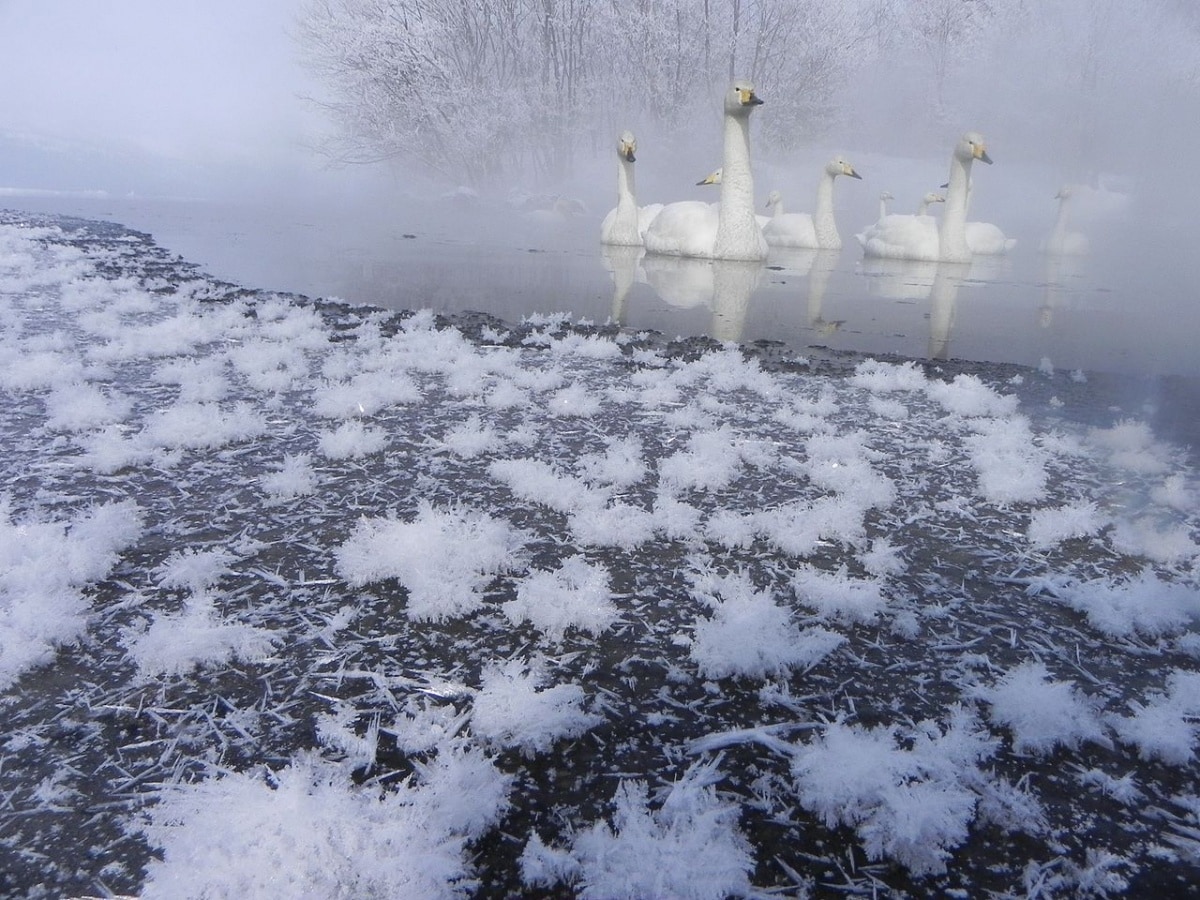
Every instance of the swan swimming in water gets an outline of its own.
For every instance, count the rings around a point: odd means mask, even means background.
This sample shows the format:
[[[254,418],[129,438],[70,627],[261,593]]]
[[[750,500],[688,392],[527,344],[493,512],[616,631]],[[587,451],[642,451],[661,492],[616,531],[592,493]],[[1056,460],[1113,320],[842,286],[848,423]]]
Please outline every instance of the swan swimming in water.
[[[833,185],[837,176],[844,175],[857,179],[862,178],[845,158],[838,156],[826,164],[818,184],[815,212],[811,214],[804,213],[776,214],[763,228],[764,237],[770,246],[806,249],[840,249],[843,244],[837,229],[833,208]]]
[[[749,81],[736,80],[725,95],[724,140],[720,203],[716,205],[695,201],[683,201],[667,204],[651,223],[645,234],[644,243],[648,252],[668,255],[726,259],[763,260],[768,249],[755,215],[753,179],[750,165],[749,114],[761,102]]]
[[[857,236],[866,256],[886,258],[953,262],[969,262],[973,253],[966,237],[966,220],[970,171],[975,159],[991,165],[983,136],[976,132],[968,132],[956,143],[951,159],[950,176],[945,203],[945,211],[940,224],[931,216],[888,215]]]
[[[1073,192],[1069,186],[1063,186],[1054,197],[1059,200],[1058,211],[1055,223],[1050,233],[1042,243],[1041,248],[1043,253],[1072,256],[1080,256],[1089,254],[1089,244],[1087,236],[1081,233],[1068,230],[1069,204]]]
[[[646,228],[655,216],[662,208],[662,204],[654,204],[638,208],[636,199],[634,167],[636,148],[636,139],[630,131],[626,130],[619,137],[617,144],[618,161],[617,204],[605,217],[601,226],[601,242],[609,245],[641,246]]]
[[[722,182],[723,169],[719,167],[700,181],[696,182],[697,186],[719,186]],[[775,215],[782,215],[782,198],[779,190],[773,190],[768,197],[767,205],[772,206],[772,197],[775,198]],[[760,229],[767,224],[771,217],[755,213],[755,217]],[[719,210],[720,205],[719,201],[711,205]]]
[[[1002,230],[992,223],[971,221],[965,223],[965,232],[968,245],[973,255],[987,255],[992,256],[1005,254],[1014,247],[1017,241],[1006,237]],[[968,202],[973,189],[973,180],[969,178],[967,186]],[[949,185],[942,185],[943,189]]]

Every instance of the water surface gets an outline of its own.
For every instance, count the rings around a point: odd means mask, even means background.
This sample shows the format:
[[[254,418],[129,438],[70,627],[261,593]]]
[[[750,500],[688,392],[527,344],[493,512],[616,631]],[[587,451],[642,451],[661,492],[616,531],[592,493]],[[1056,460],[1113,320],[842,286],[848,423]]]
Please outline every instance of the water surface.
[[[841,252],[775,251],[763,266],[648,257],[597,243],[598,216],[565,216],[443,203],[438,208],[410,203],[385,212],[363,213],[315,202],[239,203],[131,198],[9,195],[2,200],[9,207],[112,220],[152,234],[159,243],[219,277],[251,287],[339,298],[389,308],[427,307],[450,312],[480,310],[514,322],[529,314],[562,312],[597,322],[616,320],[629,328],[659,330],[670,336],[709,335],[723,340],[778,341],[801,350],[808,346],[919,358],[956,358],[1151,378],[1200,379],[1200,356],[1194,347],[1200,324],[1193,262],[1173,251],[1166,228],[1160,236],[1141,229],[1133,245],[1119,231],[1095,237],[1088,257],[1048,257],[1038,252],[1035,240],[1023,240],[1008,257],[978,257],[970,267],[864,259],[850,233]]]

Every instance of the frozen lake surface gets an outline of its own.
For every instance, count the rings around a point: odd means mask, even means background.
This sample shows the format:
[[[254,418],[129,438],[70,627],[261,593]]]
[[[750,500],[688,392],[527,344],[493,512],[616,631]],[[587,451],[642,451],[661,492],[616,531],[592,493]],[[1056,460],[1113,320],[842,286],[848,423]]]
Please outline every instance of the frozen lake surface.
[[[290,223],[268,240],[214,211],[176,236],[142,218],[171,252],[120,226],[4,214],[0,222],[0,428],[5,445],[0,552],[1,890],[14,895],[554,897],[1195,895],[1200,863],[1200,787],[1195,760],[1200,714],[1200,483],[1170,386],[1193,377],[1175,334],[1158,356],[1109,329],[1054,330],[1067,321],[1136,323],[1128,305],[1095,306],[1104,290],[1047,299],[1027,280],[946,282],[946,273],[908,272],[889,291],[929,294],[884,300],[885,323],[869,316],[881,278],[840,257],[820,295],[818,260],[778,261],[779,268],[665,266],[610,256],[560,232],[524,250],[497,241],[465,257],[451,236],[393,234],[389,252],[318,222],[308,243]],[[299,291],[454,313],[452,320],[272,293]],[[772,342],[741,350],[703,337]],[[309,288],[292,264],[313,261]],[[1013,326],[988,339],[984,320]],[[1088,365],[1107,346],[1113,366]],[[354,273],[335,287],[338,260]]]

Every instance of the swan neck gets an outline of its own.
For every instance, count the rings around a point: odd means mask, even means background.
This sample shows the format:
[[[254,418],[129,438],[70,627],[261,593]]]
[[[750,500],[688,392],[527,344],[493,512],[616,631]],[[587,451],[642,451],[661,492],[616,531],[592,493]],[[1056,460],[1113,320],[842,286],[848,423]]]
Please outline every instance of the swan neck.
[[[638,219],[638,212],[635,193],[635,185],[634,164],[622,157],[618,157],[617,202],[610,239],[617,243],[635,244],[640,242]]]
[[[971,260],[971,252],[966,240],[966,228],[970,171],[971,162],[959,159],[956,153],[951,160],[950,175],[943,216],[939,231],[939,256],[941,260],[959,262]]]
[[[758,225],[754,205],[754,189],[750,161],[749,132],[749,115],[726,113],[724,121],[723,169],[717,234],[714,249],[714,257],[733,259],[761,259],[765,257],[765,243]]]
[[[623,157],[618,157],[618,202],[635,200],[635,183],[634,164]]]
[[[835,176],[828,172],[824,172],[818,183],[815,210],[813,216],[813,221],[819,247],[826,248],[833,248],[840,247],[840,243],[833,208],[833,191]]]
[[[1066,233],[1068,218],[1068,197],[1060,198],[1056,219],[1052,232],[1056,236],[1060,236]]]

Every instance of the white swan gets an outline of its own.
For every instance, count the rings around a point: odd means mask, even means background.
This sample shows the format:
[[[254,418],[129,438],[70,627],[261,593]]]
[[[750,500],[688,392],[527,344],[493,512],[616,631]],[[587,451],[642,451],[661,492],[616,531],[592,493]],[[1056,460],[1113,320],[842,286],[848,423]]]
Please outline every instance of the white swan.
[[[837,176],[844,175],[857,179],[862,178],[844,157],[838,156],[826,164],[818,184],[815,212],[811,214],[804,213],[776,214],[763,228],[763,234],[769,246],[808,249],[840,249],[843,243],[837,229],[833,208],[833,185]]]
[[[617,145],[618,159],[617,204],[605,217],[601,226],[601,242],[609,245],[642,246],[644,233],[650,222],[662,208],[662,204],[654,204],[638,208],[636,200],[634,166],[636,149],[636,139],[630,131],[624,131],[619,137]]]
[[[878,218],[881,220],[888,215],[887,202],[895,198],[893,196],[889,191],[882,191],[879,197],[879,214]]]
[[[946,199],[945,196],[932,191],[925,193],[915,215],[920,216],[929,215],[929,206],[934,203],[944,203]]]
[[[716,205],[695,201],[682,201],[666,205],[651,223],[645,235],[644,243],[648,252],[668,255],[726,259],[763,260],[767,253],[767,246],[755,216],[749,142],[749,114],[761,102],[749,81],[736,80],[725,95],[724,142],[720,203]]]
[[[1089,251],[1089,242],[1087,236],[1081,233],[1068,230],[1069,212],[1069,202],[1072,196],[1072,189],[1068,186],[1063,186],[1054,197],[1059,200],[1058,212],[1055,223],[1051,231],[1041,244],[1042,253],[1076,256],[1088,255]]]
[[[966,236],[966,224],[968,184],[972,164],[976,159],[991,164],[982,135],[969,131],[956,144],[952,154],[945,210],[940,226],[933,216],[889,215],[857,236],[866,256],[899,259],[960,262],[971,260],[972,252]]]

